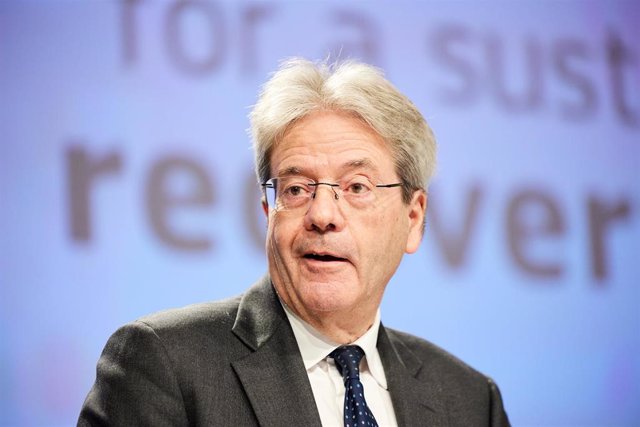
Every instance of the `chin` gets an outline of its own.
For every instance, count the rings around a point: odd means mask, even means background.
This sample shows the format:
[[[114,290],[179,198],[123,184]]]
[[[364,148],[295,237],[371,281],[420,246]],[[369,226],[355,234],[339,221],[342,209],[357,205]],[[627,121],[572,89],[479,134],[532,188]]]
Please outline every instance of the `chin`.
[[[346,287],[343,282],[307,282],[301,288],[301,292],[300,296],[303,303],[306,308],[315,312],[329,312],[342,311],[353,307],[357,299],[357,289]]]

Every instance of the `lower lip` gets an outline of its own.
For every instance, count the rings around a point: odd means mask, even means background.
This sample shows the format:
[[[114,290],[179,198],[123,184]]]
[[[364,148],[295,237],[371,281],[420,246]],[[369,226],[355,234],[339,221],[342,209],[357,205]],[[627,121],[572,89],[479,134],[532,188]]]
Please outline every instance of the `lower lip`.
[[[328,261],[323,261],[311,258],[301,258],[304,265],[313,270],[318,270],[335,269],[340,268],[347,265],[348,261],[344,260]]]

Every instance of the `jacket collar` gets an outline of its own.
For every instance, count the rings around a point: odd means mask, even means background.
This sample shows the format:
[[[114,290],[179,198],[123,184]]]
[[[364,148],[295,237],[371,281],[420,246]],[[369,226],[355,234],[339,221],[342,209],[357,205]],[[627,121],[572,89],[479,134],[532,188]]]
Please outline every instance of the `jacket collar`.
[[[258,280],[253,286],[248,289],[241,299],[236,317],[232,330],[235,335],[252,350],[256,351],[265,344],[278,329],[282,323],[287,323],[286,315],[279,302],[268,275]]]
[[[423,370],[423,363],[405,344],[401,339],[381,325],[378,337],[378,349],[386,375],[390,393],[397,421],[399,426],[429,425],[438,426],[448,426],[448,421],[441,392],[436,385],[432,382],[417,379],[418,374]]]
[[[296,341],[283,309],[279,302],[268,277],[264,277],[248,290],[241,300],[232,332],[253,351],[248,355],[231,363],[242,384],[254,410],[260,425],[290,425],[321,426],[320,420],[313,394]]]

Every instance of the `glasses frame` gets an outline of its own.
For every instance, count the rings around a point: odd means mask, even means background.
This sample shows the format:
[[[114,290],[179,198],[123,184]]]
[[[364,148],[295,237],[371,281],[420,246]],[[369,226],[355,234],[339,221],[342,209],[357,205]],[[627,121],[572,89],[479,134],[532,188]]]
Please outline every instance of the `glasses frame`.
[[[315,191],[311,194],[310,201],[315,199],[317,191],[318,186],[322,185],[326,185],[330,187],[334,194],[334,199],[338,201],[340,197],[338,193],[335,189],[340,187],[340,183],[321,182],[317,182],[313,179],[302,176],[301,177],[306,179],[311,182],[307,184],[311,187],[315,187]],[[264,182],[260,184],[262,188],[266,204],[268,208],[271,208],[269,201],[267,195],[267,188],[273,188],[275,189],[272,181],[281,179],[287,177],[273,177]],[[374,188],[389,188],[400,187],[404,184],[401,182],[396,183],[386,184],[374,184]],[[272,208],[277,209],[274,205]]]

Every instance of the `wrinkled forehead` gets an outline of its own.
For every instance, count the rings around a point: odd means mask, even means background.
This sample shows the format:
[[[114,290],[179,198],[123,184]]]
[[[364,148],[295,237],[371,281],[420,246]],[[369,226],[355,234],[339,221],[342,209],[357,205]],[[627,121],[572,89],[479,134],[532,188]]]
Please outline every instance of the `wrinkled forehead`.
[[[271,176],[305,175],[309,176],[325,173],[333,176],[346,174],[357,171],[369,174],[388,174],[394,172],[394,161],[389,145],[378,133],[361,120],[350,115],[337,112],[324,111],[312,114],[297,122],[275,143],[270,155]]]

